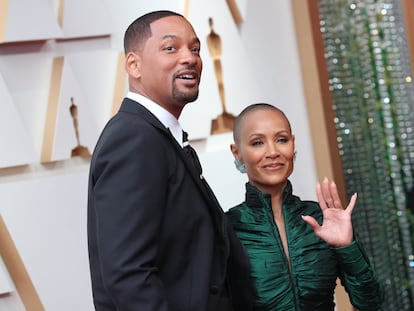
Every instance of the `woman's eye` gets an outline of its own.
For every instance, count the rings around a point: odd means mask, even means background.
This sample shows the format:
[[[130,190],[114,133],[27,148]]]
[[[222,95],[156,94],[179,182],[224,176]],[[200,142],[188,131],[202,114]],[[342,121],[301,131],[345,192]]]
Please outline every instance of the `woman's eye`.
[[[252,144],[252,146],[258,146],[263,144],[262,141],[253,141]]]
[[[288,141],[288,139],[286,138],[278,138],[277,141],[279,143],[287,143]]]

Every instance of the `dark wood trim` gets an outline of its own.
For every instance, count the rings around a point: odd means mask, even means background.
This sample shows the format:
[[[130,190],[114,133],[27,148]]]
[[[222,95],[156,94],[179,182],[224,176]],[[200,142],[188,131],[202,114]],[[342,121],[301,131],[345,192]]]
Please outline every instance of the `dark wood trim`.
[[[405,26],[407,39],[407,43],[409,51],[411,63],[411,71],[414,72],[414,0],[402,0],[402,8],[405,21]]]
[[[329,90],[327,65],[324,56],[324,50],[323,39],[319,27],[319,20],[318,5],[317,1],[292,0],[292,6],[295,22],[296,34],[303,79],[303,86],[306,99],[311,130],[315,161],[318,178],[321,179],[326,176],[336,182],[341,198],[342,202],[347,202],[345,183],[342,164],[337,143],[337,135],[334,122],[334,113],[332,107],[332,97]]]

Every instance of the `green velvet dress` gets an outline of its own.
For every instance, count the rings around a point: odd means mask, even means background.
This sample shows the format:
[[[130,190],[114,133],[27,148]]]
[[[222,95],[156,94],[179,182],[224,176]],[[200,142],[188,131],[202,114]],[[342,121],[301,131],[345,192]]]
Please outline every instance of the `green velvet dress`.
[[[292,183],[288,182],[283,198],[283,213],[285,222],[290,261],[290,269],[272,213],[270,196],[262,193],[256,188],[248,183],[246,185],[246,201],[241,204],[230,209],[227,213],[229,220],[245,247],[249,255],[251,263],[251,274],[255,288],[255,310],[302,311],[333,311],[335,306],[334,299],[334,292],[338,276],[347,291],[353,305],[360,310],[378,310],[383,300],[383,289],[360,242],[356,239],[348,246],[334,249],[315,235],[312,228],[302,219],[301,215],[312,215],[320,224],[322,220],[322,213],[317,202],[309,201],[301,201],[299,197],[292,195]]]

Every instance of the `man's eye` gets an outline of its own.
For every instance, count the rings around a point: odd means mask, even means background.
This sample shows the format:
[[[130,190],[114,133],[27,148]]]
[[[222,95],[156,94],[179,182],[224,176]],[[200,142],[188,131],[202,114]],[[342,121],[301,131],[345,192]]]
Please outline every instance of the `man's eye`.
[[[172,46],[168,46],[164,48],[166,51],[173,51],[176,49]]]
[[[192,47],[192,52],[196,54],[200,54],[200,48],[198,47],[194,47],[193,49]]]

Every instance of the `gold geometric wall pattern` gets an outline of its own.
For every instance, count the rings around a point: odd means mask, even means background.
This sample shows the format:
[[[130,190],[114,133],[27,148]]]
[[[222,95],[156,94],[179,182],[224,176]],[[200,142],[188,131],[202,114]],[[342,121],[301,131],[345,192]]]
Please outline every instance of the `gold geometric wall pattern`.
[[[86,227],[85,208],[87,192],[87,173],[88,161],[72,161],[78,169],[67,172],[64,164],[60,165],[49,164],[41,165],[54,170],[53,174],[47,176],[29,179],[21,178],[13,182],[2,183],[0,189],[0,196],[2,200],[0,207],[0,213],[9,233],[16,249],[43,305],[46,310],[93,310],[90,288],[90,279],[87,249],[87,238],[83,231]],[[0,232],[0,240],[7,235]],[[0,311],[4,303],[0,298]],[[5,253],[1,253],[2,258],[6,259]],[[11,263],[18,262],[12,258]],[[7,271],[12,274],[8,266]]]
[[[55,16],[51,1],[47,0],[33,0],[29,1],[23,0],[2,0],[0,3],[0,43],[45,40],[52,38],[57,38],[62,37],[62,33]],[[37,25],[34,27],[29,25]]]
[[[118,54],[115,79],[115,84],[113,98],[112,112],[111,115],[112,116],[117,113],[121,104],[123,98],[124,98],[127,91],[128,90],[127,77],[124,67],[125,57],[124,52],[119,52]]]
[[[74,53],[69,53],[65,55],[65,59],[69,62],[78,82],[82,86],[83,91],[87,98],[88,105],[95,123],[100,131],[111,116],[118,111],[119,106],[127,90],[127,80],[124,65],[124,53],[108,49],[100,50],[86,51]],[[75,102],[79,101],[75,97]]]
[[[70,62],[63,57],[56,57],[53,61],[50,84],[50,89],[42,148],[41,161],[43,163],[68,159],[72,156],[72,150],[81,147],[92,150],[97,139],[99,131],[89,108],[89,102],[84,90],[84,86],[80,85]],[[73,155],[86,155],[84,153],[78,154]],[[74,114],[74,106],[77,113]],[[84,66],[85,70],[89,67]]]
[[[211,134],[219,134],[228,132],[232,132],[235,116],[227,111],[225,91],[221,58],[222,58],[222,43],[221,36],[215,31],[214,26],[214,19],[211,17],[209,17],[208,22],[209,23],[210,31],[206,39],[209,53],[214,65],[215,77],[216,77],[222,110],[220,114],[216,118],[212,120],[211,130]]]
[[[90,0],[82,2],[74,1],[65,1],[61,0],[57,1],[57,9],[54,8],[52,1],[46,0],[2,0],[0,3],[0,43],[31,41],[54,39],[62,39],[107,36],[111,33],[111,18],[103,0]],[[36,25],[36,27],[27,27],[27,25]],[[89,22],[93,15],[93,23]]]
[[[8,1],[6,0],[4,1],[0,1],[0,43],[4,42],[4,40],[6,36],[7,21],[8,9]]]
[[[198,98],[195,102],[188,105],[183,111],[180,117],[180,123],[190,134],[190,140],[205,140],[215,142],[219,137],[231,133],[233,119],[245,106],[258,101],[258,97],[262,94],[261,88],[256,79],[257,71],[253,69],[242,42],[242,38],[238,28],[243,19],[241,13],[244,6],[240,6],[243,1],[236,0],[227,2],[218,0],[212,0],[208,2],[193,1],[189,0],[188,17],[201,41],[201,56],[203,60],[203,71],[200,86],[200,93]],[[210,40],[213,30],[214,25],[215,37],[220,39],[219,49],[213,47]],[[209,23],[209,17],[214,24]],[[211,135],[213,134],[225,134],[223,135]],[[234,14],[239,15],[236,19]]]
[[[100,51],[89,51],[73,53],[69,53],[64,56],[54,58],[51,72],[48,103],[46,115],[41,158],[42,163],[67,159],[71,157],[71,151],[80,145],[92,152],[99,134],[105,124],[118,108],[120,102],[125,95],[126,89],[126,77],[124,69],[124,57],[122,53],[111,50],[102,50]],[[76,106],[76,115],[70,110]]]
[[[244,18],[240,9],[240,7],[237,0],[226,0],[227,4],[232,15],[234,21],[236,25],[240,25],[243,23],[244,19]]]
[[[36,162],[37,158],[33,143],[26,130],[26,128],[20,115],[13,102],[12,98],[4,81],[3,76],[0,75],[0,134],[0,144],[2,147],[0,161],[0,168],[23,165]],[[8,133],[14,133],[11,135]]]
[[[112,18],[104,0],[70,1],[59,0],[58,17],[59,23],[61,26],[64,39],[97,37],[108,36],[112,31]],[[92,17],[93,22],[90,21]]]
[[[3,260],[5,265],[17,291],[27,311],[43,311],[45,310],[22,260],[4,221],[0,214],[0,255]]]

